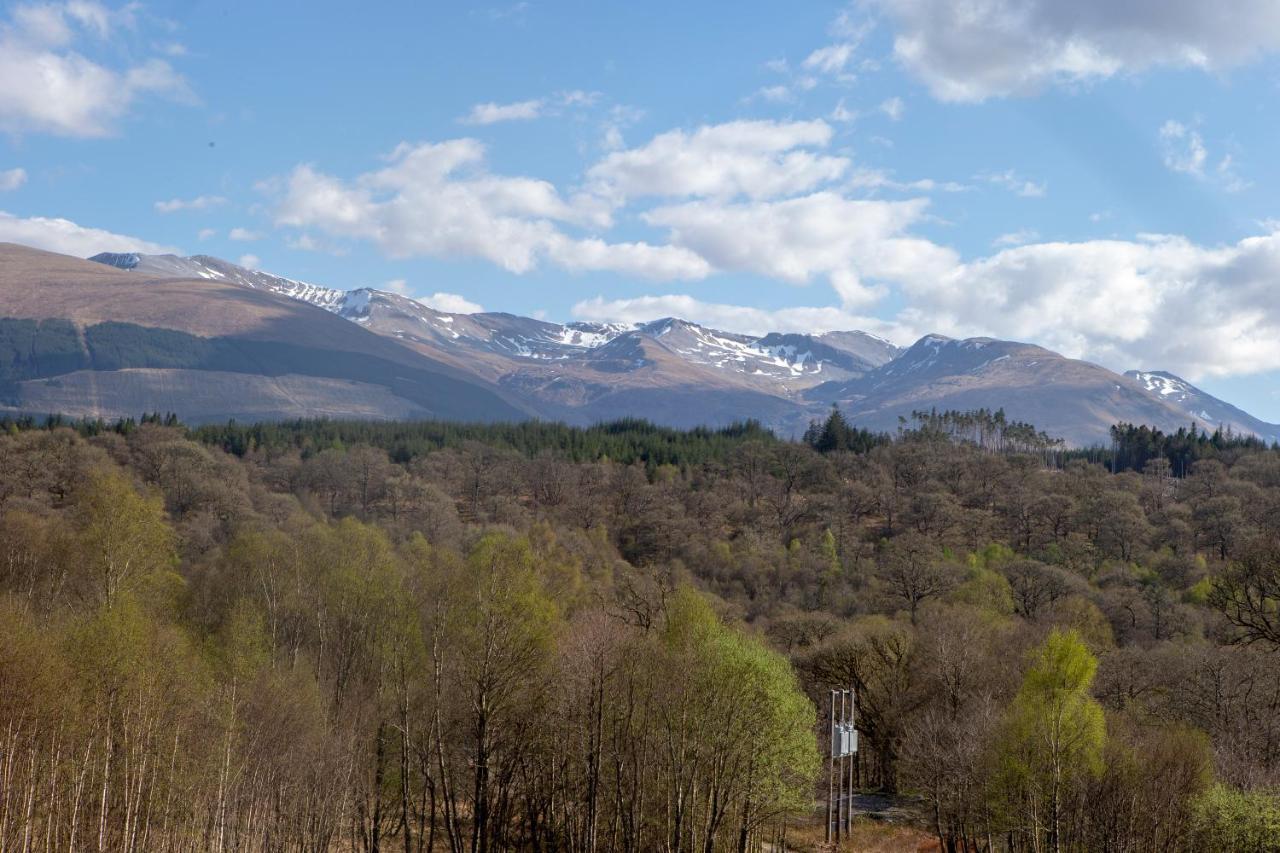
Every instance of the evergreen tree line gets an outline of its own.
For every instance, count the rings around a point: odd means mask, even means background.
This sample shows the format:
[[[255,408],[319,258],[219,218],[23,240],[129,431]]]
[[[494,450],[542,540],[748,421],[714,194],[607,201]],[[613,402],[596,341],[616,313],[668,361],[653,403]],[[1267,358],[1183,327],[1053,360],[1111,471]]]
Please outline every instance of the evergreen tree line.
[[[1269,450],[1280,451],[1280,445],[1271,445],[1251,434],[1235,434],[1230,427],[1218,428],[1211,434],[1192,423],[1171,434],[1167,434],[1153,427],[1123,423],[1111,427],[1110,467],[1115,471],[1143,471],[1152,460],[1164,462],[1173,476],[1184,477],[1198,460],[1218,458],[1225,454]]]

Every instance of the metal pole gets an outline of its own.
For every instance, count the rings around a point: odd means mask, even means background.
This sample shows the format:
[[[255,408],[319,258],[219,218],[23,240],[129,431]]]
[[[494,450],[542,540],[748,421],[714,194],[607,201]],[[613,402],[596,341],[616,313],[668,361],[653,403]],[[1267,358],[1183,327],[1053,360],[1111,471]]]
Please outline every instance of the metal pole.
[[[849,830],[854,826],[854,766],[858,761],[858,743],[855,739],[854,745],[854,754],[850,757],[849,768]],[[858,695],[851,689],[849,695],[849,719],[847,723],[852,731],[856,732],[858,724]]]
[[[836,729],[835,710],[835,699],[836,691],[832,689],[830,699],[830,729],[828,743],[828,747],[830,751],[829,766],[829,777],[827,806],[826,839],[827,843],[832,842],[833,822],[833,804],[835,773],[835,733]]]
[[[846,691],[842,689],[840,693],[840,717],[841,735],[840,739],[839,794],[837,810],[837,839],[841,838],[845,829],[845,822],[844,815],[846,806],[844,784],[844,773],[845,757],[843,727],[846,714]]]

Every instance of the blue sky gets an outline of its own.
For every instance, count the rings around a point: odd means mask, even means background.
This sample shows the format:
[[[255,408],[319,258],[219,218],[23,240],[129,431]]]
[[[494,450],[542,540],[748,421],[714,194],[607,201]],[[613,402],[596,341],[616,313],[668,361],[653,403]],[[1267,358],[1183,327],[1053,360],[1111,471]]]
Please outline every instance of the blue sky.
[[[4,5],[0,56],[0,238],[78,254],[118,248],[213,254],[327,286],[395,288],[450,310],[474,306],[561,319],[635,320],[674,314],[732,330],[864,328],[905,343],[926,332],[1025,339],[1111,367],[1172,370],[1267,419],[1280,422],[1280,165],[1274,155],[1280,141],[1280,5],[1270,0],[1234,0],[1230,14],[1200,0],[1168,0],[1159,7],[1143,0],[971,0],[964,18],[945,0],[870,0],[855,2],[401,4],[152,2],[124,5],[73,0]]]

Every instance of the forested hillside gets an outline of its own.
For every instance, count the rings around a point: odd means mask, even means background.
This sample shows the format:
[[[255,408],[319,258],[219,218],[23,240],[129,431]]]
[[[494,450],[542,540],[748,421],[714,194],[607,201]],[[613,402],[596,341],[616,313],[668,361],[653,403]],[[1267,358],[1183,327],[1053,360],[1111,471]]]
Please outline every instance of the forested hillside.
[[[1112,449],[1068,454],[1032,427],[988,412],[927,414],[892,436],[859,431],[835,415],[792,444],[753,427],[685,433],[632,423],[598,426],[301,423],[188,429],[157,417],[115,425],[7,422],[0,440],[0,850],[688,851],[812,849],[821,832],[823,698],[831,688],[855,686],[861,742],[856,781],[917,804],[922,827],[946,850],[1280,850],[1280,453],[1255,441],[1117,428]]]

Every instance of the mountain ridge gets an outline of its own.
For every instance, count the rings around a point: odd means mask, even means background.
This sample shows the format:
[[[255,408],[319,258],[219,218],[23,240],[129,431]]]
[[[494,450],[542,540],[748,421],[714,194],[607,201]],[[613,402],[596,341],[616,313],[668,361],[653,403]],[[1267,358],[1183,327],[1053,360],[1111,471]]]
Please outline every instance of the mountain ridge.
[[[243,267],[214,257],[104,253],[90,259],[138,274],[222,282],[307,302],[499,390],[535,416],[582,424],[631,415],[677,426],[719,425],[754,417],[782,434],[796,435],[834,404],[860,426],[891,431],[912,409],[996,408],[1078,445],[1105,441],[1111,424],[1125,420],[1171,430],[1192,422],[1209,432],[1225,423],[1273,442],[1280,439],[1280,429],[1159,370],[1120,373],[1028,343],[984,337],[959,339],[931,333],[904,348],[860,330],[813,333],[777,332],[755,335],[721,331],[673,316],[637,323],[558,323],[502,312],[452,313],[440,311],[406,295],[369,287],[344,291]],[[1182,391],[1165,393],[1156,376],[1170,376]]]
[[[141,274],[15,244],[1,243],[0,248],[0,409],[11,412],[112,418],[147,411],[174,411],[193,422],[239,418],[267,419],[324,415],[336,417],[465,417],[478,420],[510,419],[528,414],[495,389],[477,383],[448,365],[433,361],[307,303],[226,281]]]

